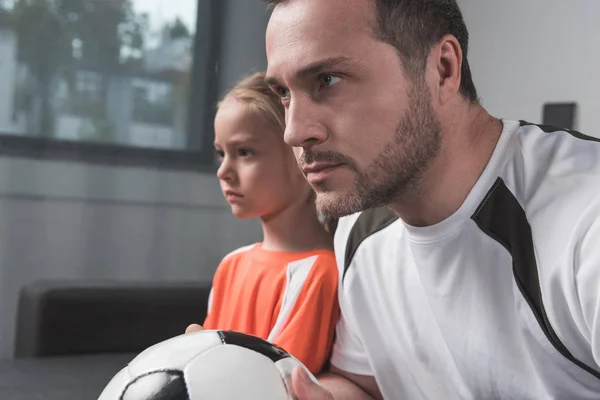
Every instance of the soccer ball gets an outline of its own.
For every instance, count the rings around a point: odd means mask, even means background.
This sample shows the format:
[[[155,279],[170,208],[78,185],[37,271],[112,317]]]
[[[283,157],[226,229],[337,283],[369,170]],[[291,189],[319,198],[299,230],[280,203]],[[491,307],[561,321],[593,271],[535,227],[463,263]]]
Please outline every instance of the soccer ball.
[[[152,346],[142,352],[125,367],[115,375],[103,391],[98,400],[239,400],[290,400],[294,398],[290,382],[291,371],[298,366],[304,367],[311,379],[316,380],[301,363],[284,350],[260,338],[232,331],[206,330],[175,337]]]

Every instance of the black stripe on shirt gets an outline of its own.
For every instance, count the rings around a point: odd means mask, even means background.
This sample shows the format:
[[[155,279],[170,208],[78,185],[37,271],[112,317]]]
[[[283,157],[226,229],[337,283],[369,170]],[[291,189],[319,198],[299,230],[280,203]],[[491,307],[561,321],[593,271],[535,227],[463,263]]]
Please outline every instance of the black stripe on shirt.
[[[583,140],[596,142],[600,142],[600,138],[593,137],[574,130],[554,127],[549,125],[536,124],[521,120],[520,125],[521,127],[526,126],[536,126],[546,133],[565,132],[569,133],[571,135],[576,138]]]
[[[594,369],[575,358],[557,336],[549,320],[543,304],[531,229],[524,210],[507,187],[502,179],[498,178],[472,217],[475,222],[483,232],[503,246],[511,254],[513,261],[513,273],[517,286],[530,307],[542,330],[549,341],[563,356],[600,380],[600,372]]]
[[[388,226],[398,219],[398,217],[394,212],[387,208],[376,208],[364,211],[357,219],[350,232],[349,235],[346,246],[343,272],[342,279],[344,278],[347,271],[358,248],[362,242],[370,236]]]

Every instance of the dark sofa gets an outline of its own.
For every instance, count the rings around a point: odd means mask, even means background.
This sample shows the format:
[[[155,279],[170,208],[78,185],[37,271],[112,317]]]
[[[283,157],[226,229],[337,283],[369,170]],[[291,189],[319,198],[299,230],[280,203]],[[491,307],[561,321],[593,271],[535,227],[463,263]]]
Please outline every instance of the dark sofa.
[[[211,286],[210,282],[148,282],[138,283],[74,281],[43,281],[30,284],[21,290],[17,315],[14,356],[18,358],[27,357],[43,357],[61,355],[109,353],[135,353],[163,340],[183,333],[186,327],[193,322],[202,323],[206,315],[207,304]]]
[[[70,281],[45,281],[32,283],[21,290],[18,306],[14,358],[9,360],[0,360],[0,399],[23,400],[47,400],[96,399],[113,376],[142,350],[161,341],[183,333],[188,324],[195,322],[201,323],[205,318],[211,283],[169,282],[147,282],[141,283]]]

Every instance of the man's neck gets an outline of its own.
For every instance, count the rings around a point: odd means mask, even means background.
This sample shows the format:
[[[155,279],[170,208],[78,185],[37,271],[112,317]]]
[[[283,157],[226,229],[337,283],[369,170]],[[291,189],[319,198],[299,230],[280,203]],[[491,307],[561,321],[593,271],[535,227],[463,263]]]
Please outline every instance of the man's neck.
[[[314,204],[307,203],[304,199],[299,199],[298,201],[276,215],[265,217],[261,219],[264,239],[262,247],[267,250],[291,252],[302,252],[320,249],[333,249],[333,240],[331,236],[325,229],[318,219],[316,210]]]
[[[442,150],[425,173],[415,191],[415,195],[405,202],[388,205],[405,223],[414,226],[429,226],[443,221],[458,210],[487,166],[502,132],[502,122],[488,114],[481,106],[474,106],[465,111],[463,118],[456,119],[443,134]]]

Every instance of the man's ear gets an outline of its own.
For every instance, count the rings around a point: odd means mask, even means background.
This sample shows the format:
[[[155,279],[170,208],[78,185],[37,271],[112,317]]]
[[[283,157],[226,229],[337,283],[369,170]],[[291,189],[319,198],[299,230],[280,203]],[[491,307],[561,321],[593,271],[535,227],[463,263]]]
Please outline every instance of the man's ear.
[[[456,95],[460,91],[461,75],[461,68],[463,59],[463,55],[461,47],[457,39],[452,35],[445,35],[438,43],[434,55],[434,59],[438,76],[438,84],[439,100],[443,105]]]

